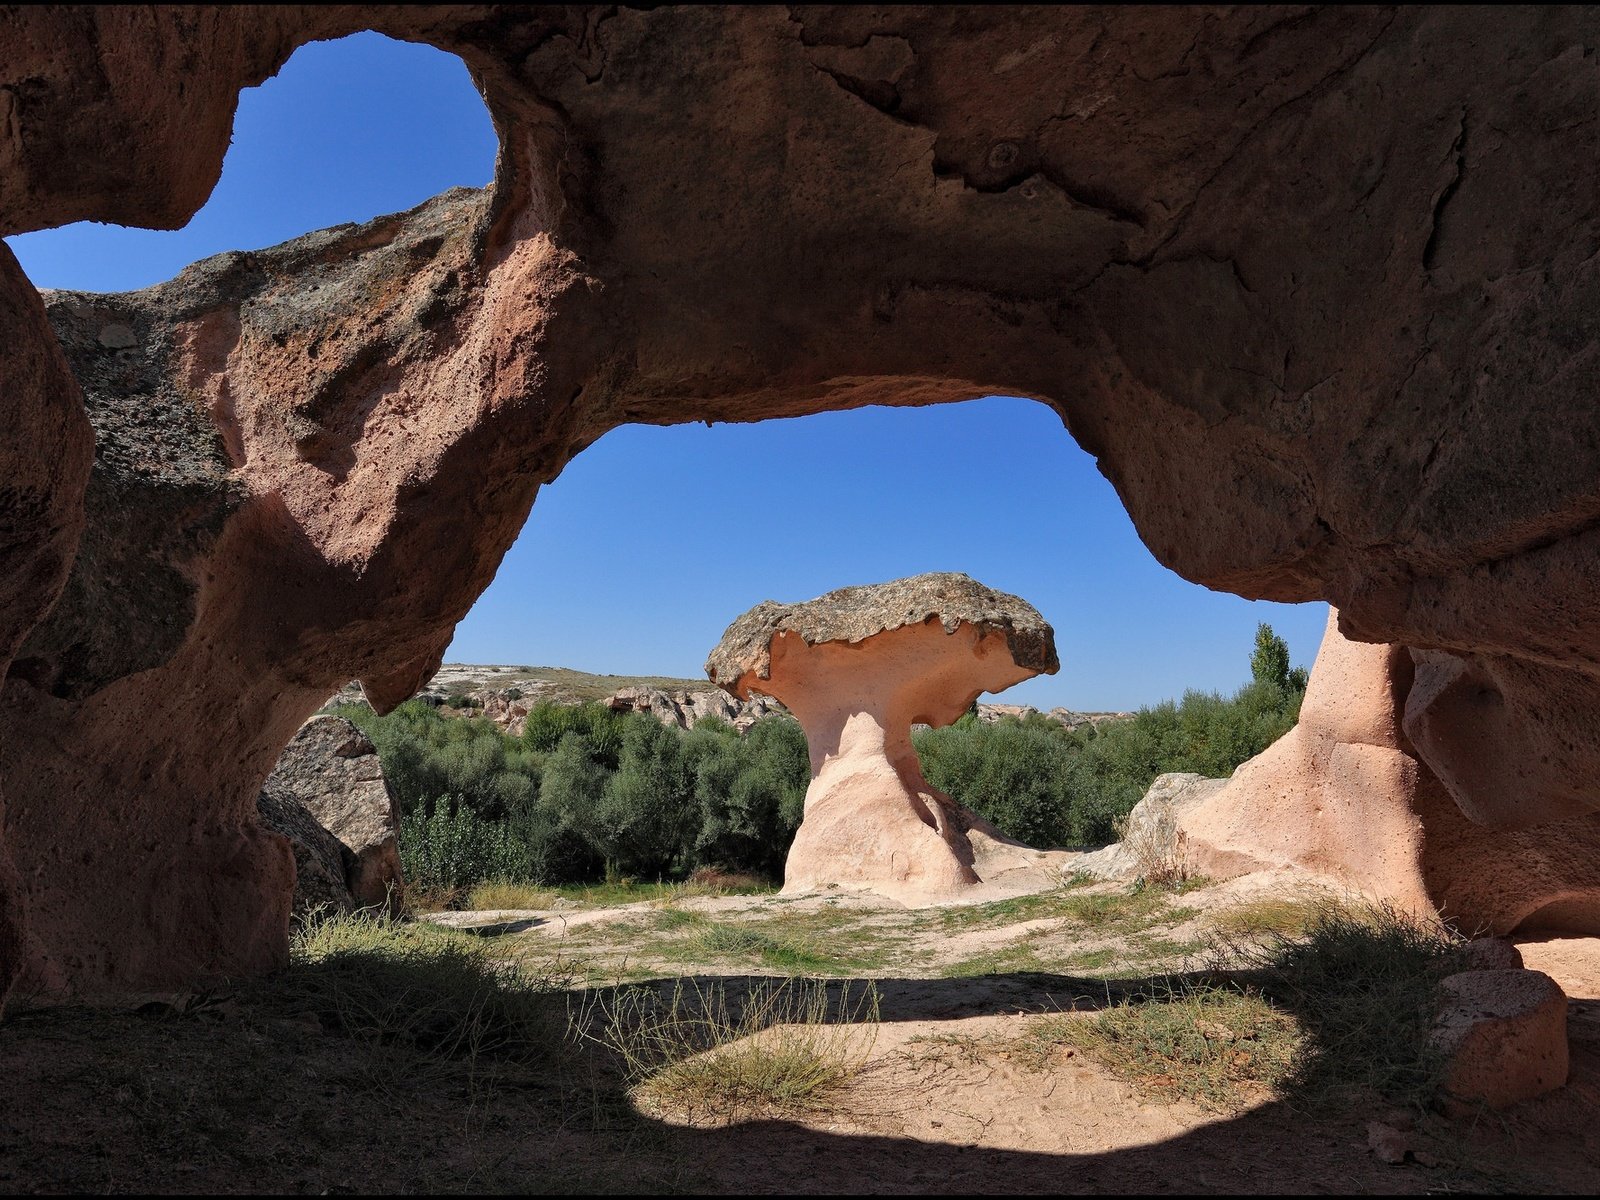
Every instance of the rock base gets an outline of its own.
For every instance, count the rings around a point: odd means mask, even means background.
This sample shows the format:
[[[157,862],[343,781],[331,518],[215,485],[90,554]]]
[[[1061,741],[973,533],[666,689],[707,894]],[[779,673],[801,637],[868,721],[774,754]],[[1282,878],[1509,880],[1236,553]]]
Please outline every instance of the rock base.
[[[1535,970],[1469,970],[1446,978],[1441,985],[1443,1003],[1434,1028],[1433,1041],[1450,1059],[1444,1086],[1445,1098],[1455,1106],[1483,1105],[1498,1110],[1563,1087],[1568,1077],[1567,996],[1551,977]]]

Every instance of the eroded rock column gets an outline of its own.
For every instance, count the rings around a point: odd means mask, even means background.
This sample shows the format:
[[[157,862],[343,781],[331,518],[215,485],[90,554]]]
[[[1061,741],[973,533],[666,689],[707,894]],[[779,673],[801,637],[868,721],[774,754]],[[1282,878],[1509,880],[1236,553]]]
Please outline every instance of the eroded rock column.
[[[874,586],[841,589],[800,605],[762,604],[734,622],[710,657],[706,669],[713,680],[743,700],[753,691],[773,696],[790,708],[805,729],[813,768],[803,818],[785,865],[784,892],[811,892],[834,887],[871,890],[911,904],[951,896],[982,882],[975,839],[1016,845],[925,780],[910,738],[912,724],[947,725],[959,718],[984,691],[997,691],[1038,673],[1058,670],[1051,629],[1033,608],[1014,596],[992,591],[959,574],[931,574]]]

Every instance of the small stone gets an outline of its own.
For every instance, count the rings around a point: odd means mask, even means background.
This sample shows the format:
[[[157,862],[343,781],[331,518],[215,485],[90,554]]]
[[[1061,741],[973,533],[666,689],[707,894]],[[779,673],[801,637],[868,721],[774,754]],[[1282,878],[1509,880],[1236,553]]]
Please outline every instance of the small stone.
[[[1407,1139],[1400,1131],[1382,1122],[1372,1121],[1367,1124],[1367,1139],[1369,1148],[1380,1161],[1393,1165],[1399,1165],[1405,1162],[1410,1151]]]
[[[1431,1037],[1450,1060],[1444,1085],[1448,1112],[1477,1102],[1498,1110],[1564,1086],[1568,1074],[1567,1001],[1564,992],[1548,975],[1532,970],[1479,970],[1450,975],[1440,985],[1442,1002]]]
[[[1456,952],[1463,971],[1518,970],[1525,966],[1520,952],[1514,944],[1502,938],[1485,937],[1470,940]]]
[[[988,157],[988,164],[992,169],[1002,170],[1011,166],[1018,158],[1019,150],[1016,144],[1009,142],[1001,142],[993,146]]]

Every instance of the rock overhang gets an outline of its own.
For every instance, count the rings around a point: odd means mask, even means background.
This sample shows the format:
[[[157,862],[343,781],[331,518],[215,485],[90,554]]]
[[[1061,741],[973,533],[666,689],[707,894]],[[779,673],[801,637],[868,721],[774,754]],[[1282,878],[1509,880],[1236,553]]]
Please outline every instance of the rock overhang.
[[[772,679],[773,642],[778,638],[797,637],[807,646],[837,643],[858,646],[890,631],[937,622],[946,635],[952,635],[967,624],[980,638],[1001,638],[1012,662],[1027,674],[1052,674],[1060,669],[1052,628],[1033,606],[1017,596],[991,589],[961,573],[938,571],[878,584],[844,587],[798,604],[763,601],[733,621],[709,656],[705,668],[712,681],[745,699],[755,681]]]

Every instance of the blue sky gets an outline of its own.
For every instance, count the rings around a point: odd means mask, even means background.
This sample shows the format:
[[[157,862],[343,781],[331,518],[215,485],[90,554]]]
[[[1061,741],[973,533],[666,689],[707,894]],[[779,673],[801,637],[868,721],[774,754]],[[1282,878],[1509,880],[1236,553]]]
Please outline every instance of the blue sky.
[[[1254,603],[1192,585],[1159,565],[1143,546],[1114,492],[1048,407],[1017,398],[990,397],[927,409],[871,409],[747,425],[620,427],[578,457],[541,496],[496,579],[458,629],[450,661],[569,666],[598,673],[699,676],[705,654],[731,619],[760,599],[804,600],[831,588],[934,570],[957,570],[1031,601],[1055,627],[1062,671],[1010,689],[1006,701],[1093,710],[1133,708],[1198,688],[1228,692],[1244,682],[1256,623],[1267,620],[1288,641],[1294,662],[1310,666],[1326,619],[1326,606]],[[460,60],[438,51],[363,34],[301,48],[277,77],[243,94],[221,182],[209,202],[183,231],[166,232],[83,224],[6,239],[36,285],[108,292],[148,286],[213,253],[271,245],[317,228],[403,210],[453,185],[482,186],[491,179],[496,142],[487,114]]]

